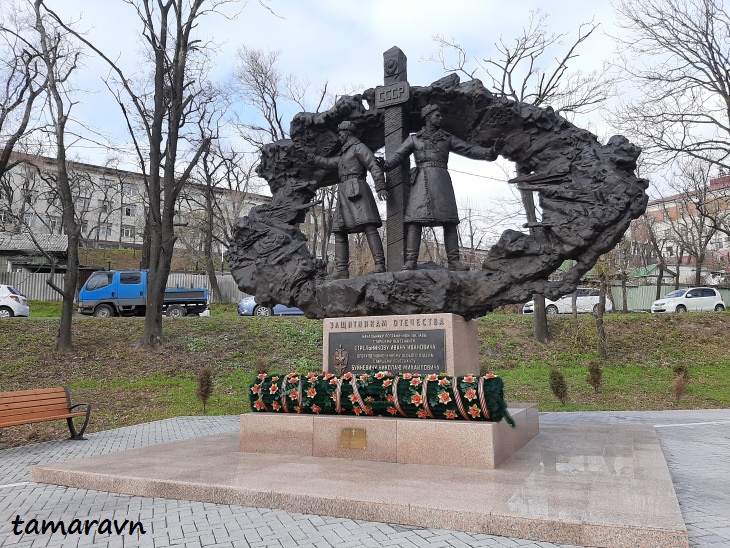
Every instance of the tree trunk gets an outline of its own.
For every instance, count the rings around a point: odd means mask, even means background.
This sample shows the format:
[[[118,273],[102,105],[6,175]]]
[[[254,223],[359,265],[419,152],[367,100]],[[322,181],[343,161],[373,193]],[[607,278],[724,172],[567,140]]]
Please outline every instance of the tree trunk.
[[[628,313],[628,301],[627,280],[627,276],[623,273],[621,277],[622,299],[622,313]]]
[[[56,339],[56,351],[61,352],[69,352],[73,350],[72,333],[72,323],[73,313],[75,309],[75,299],[78,280],[79,262],[78,248],[79,244],[79,236],[77,231],[68,236],[67,264],[63,287],[63,296],[61,318]]]
[[[549,339],[544,295],[534,294],[533,297],[534,302],[533,321],[533,332],[536,340],[541,343],[547,343]]]
[[[598,354],[601,359],[607,359],[607,343],[604,322],[604,317],[606,298],[607,282],[603,279],[601,279],[600,286],[598,307],[596,315],[596,324],[598,339]]]
[[[659,274],[657,278],[655,297],[655,300],[659,300],[661,297],[661,288],[663,280],[664,274],[664,264],[660,262],[659,267]]]

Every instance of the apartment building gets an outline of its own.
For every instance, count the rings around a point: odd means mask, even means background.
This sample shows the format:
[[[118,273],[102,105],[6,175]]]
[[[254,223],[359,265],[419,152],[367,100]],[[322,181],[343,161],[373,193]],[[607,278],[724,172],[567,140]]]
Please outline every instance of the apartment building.
[[[67,162],[75,204],[77,219],[81,227],[81,242],[83,246],[128,249],[142,247],[145,220],[146,192],[142,174],[113,167],[74,162]],[[0,180],[0,231],[12,234],[32,233],[42,235],[63,234],[62,217],[62,206],[55,179],[56,159],[15,153],[12,160],[21,162]],[[179,238],[176,247],[202,250],[203,232],[206,220],[206,186],[192,181],[185,188],[178,200],[175,221]],[[270,202],[270,197],[258,194],[222,188],[213,188],[216,204],[216,220],[215,227],[217,253],[223,253],[226,230],[225,225],[246,214],[253,206]]]

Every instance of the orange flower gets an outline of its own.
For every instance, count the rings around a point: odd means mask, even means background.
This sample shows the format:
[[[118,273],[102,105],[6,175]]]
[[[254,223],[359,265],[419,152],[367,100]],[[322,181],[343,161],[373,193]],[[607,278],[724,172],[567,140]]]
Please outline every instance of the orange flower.
[[[279,377],[277,376],[275,376],[271,378],[271,382],[277,382],[279,379]]]
[[[390,387],[392,385],[393,381],[392,379],[387,379],[383,381],[383,387],[386,388]]]
[[[403,379],[405,380],[409,380],[411,379],[413,375],[409,373],[404,373],[402,376]]]
[[[356,415],[359,416],[362,412],[361,408],[359,406],[355,406],[353,410]]]
[[[355,394],[351,394],[349,397],[350,402],[354,404],[358,402],[358,399],[356,395]]]
[[[396,408],[394,407],[388,407],[387,411],[392,415],[396,415],[398,412]]]
[[[430,374],[426,377],[429,382],[433,382],[438,380],[438,375],[436,374]]]
[[[419,410],[417,413],[418,418],[424,419],[429,417],[428,416],[425,410]]]
[[[471,375],[468,375],[463,378],[463,382],[471,383],[475,382],[475,378]]]
[[[374,400],[375,399],[371,396],[369,396],[364,399],[365,402],[373,402]]]
[[[335,376],[331,373],[327,373],[324,378],[326,380],[328,380]]]
[[[316,396],[317,392],[315,388],[314,387],[310,387],[307,392],[307,396],[310,398],[314,398]]]
[[[457,415],[455,411],[453,410],[447,410],[444,414],[445,418],[450,419],[456,419]]]
[[[444,391],[438,394],[438,398],[440,403],[445,404],[453,400],[451,398],[448,393]]]
[[[251,387],[251,392],[255,394],[260,394],[261,392],[261,385],[257,384],[256,384]]]
[[[290,399],[293,400],[297,400],[298,398],[298,393],[296,390],[292,390],[289,395]]]
[[[295,376],[291,378],[289,382],[293,383],[297,383],[299,380],[299,378]]]
[[[354,375],[350,372],[347,372],[343,377],[344,380],[350,380],[353,376]]]
[[[263,380],[266,378],[266,374],[264,373],[257,375],[257,377],[258,379]]]
[[[273,402],[272,407],[274,411],[278,411],[281,407],[281,405],[277,402]]]
[[[259,399],[255,401],[254,404],[255,409],[259,410],[259,411],[266,408],[266,407],[262,399]]]
[[[411,398],[411,403],[417,406],[422,404],[423,399],[421,395],[419,394],[414,394]]]
[[[335,401],[337,400],[337,396],[336,394],[332,394],[331,397],[332,400]]]
[[[316,405],[313,405],[312,408],[312,412],[318,414],[320,413],[321,409],[321,408]]]
[[[421,384],[421,379],[416,377],[415,377],[411,380],[410,385],[413,386],[417,386]]]
[[[477,398],[476,391],[473,389],[469,389],[464,394],[467,400],[471,401]]]
[[[468,413],[473,417],[471,418],[475,418],[480,417],[481,413],[477,405],[475,405],[477,404],[473,405],[469,408]]]
[[[443,378],[439,380],[438,383],[440,386],[446,386],[450,385],[450,383],[449,379],[445,378]]]
[[[386,375],[382,372],[378,372],[374,375],[375,377],[375,378],[379,380],[383,378]]]
[[[490,373],[483,376],[485,377],[483,378],[487,379],[496,378],[496,375]]]
[[[329,382],[329,384],[334,385],[335,385],[339,382],[337,378],[332,378]]]
[[[296,405],[294,409],[296,413],[301,413],[302,411],[301,407]]]
[[[270,387],[270,394],[275,394],[277,391],[279,387],[277,384],[272,384]]]
[[[394,396],[392,394],[388,394],[386,399],[387,399],[388,402],[393,402],[394,400]]]
[[[360,382],[361,381],[366,381],[369,377],[369,375],[368,374],[364,374],[359,377]]]

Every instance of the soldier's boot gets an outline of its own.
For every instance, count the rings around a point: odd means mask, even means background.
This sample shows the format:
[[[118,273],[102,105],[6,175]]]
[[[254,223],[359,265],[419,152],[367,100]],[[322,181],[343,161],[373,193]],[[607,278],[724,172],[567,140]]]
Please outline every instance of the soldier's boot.
[[[422,228],[420,224],[409,223],[405,225],[406,233],[406,247],[404,264],[402,270],[416,270],[418,259],[421,241]]]
[[[452,271],[468,271],[469,267],[463,264],[460,260],[460,253],[459,248],[457,228],[456,224],[449,224],[443,226],[444,238],[444,242],[448,263],[448,269]]]
[[[368,243],[375,265],[372,273],[382,273],[386,272],[385,257],[382,240],[377,230],[374,226],[370,226],[365,229],[365,231]]]
[[[349,242],[347,233],[339,232],[334,233],[335,239],[335,271],[331,278],[334,279],[345,279],[349,278]]]

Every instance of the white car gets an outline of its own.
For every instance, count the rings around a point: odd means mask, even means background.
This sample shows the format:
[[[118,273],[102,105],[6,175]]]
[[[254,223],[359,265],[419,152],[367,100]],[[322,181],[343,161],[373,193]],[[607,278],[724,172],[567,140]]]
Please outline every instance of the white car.
[[[15,316],[29,316],[29,308],[27,300],[25,296],[13,287],[8,285],[0,285],[0,318],[9,318]]]
[[[578,313],[593,313],[597,311],[599,298],[599,289],[587,288],[577,288],[576,308]],[[571,314],[573,310],[572,307],[572,301],[573,293],[562,297],[555,301],[545,299],[546,314]],[[523,314],[529,314],[534,312],[534,301],[531,300],[523,306]],[[607,297],[605,305],[605,311],[608,312],[612,310],[612,304]]]
[[[674,290],[662,298],[653,302],[651,308],[651,313],[661,313],[697,311],[721,311],[725,310],[725,304],[719,292],[713,288],[705,287],[698,287],[694,288]]]

